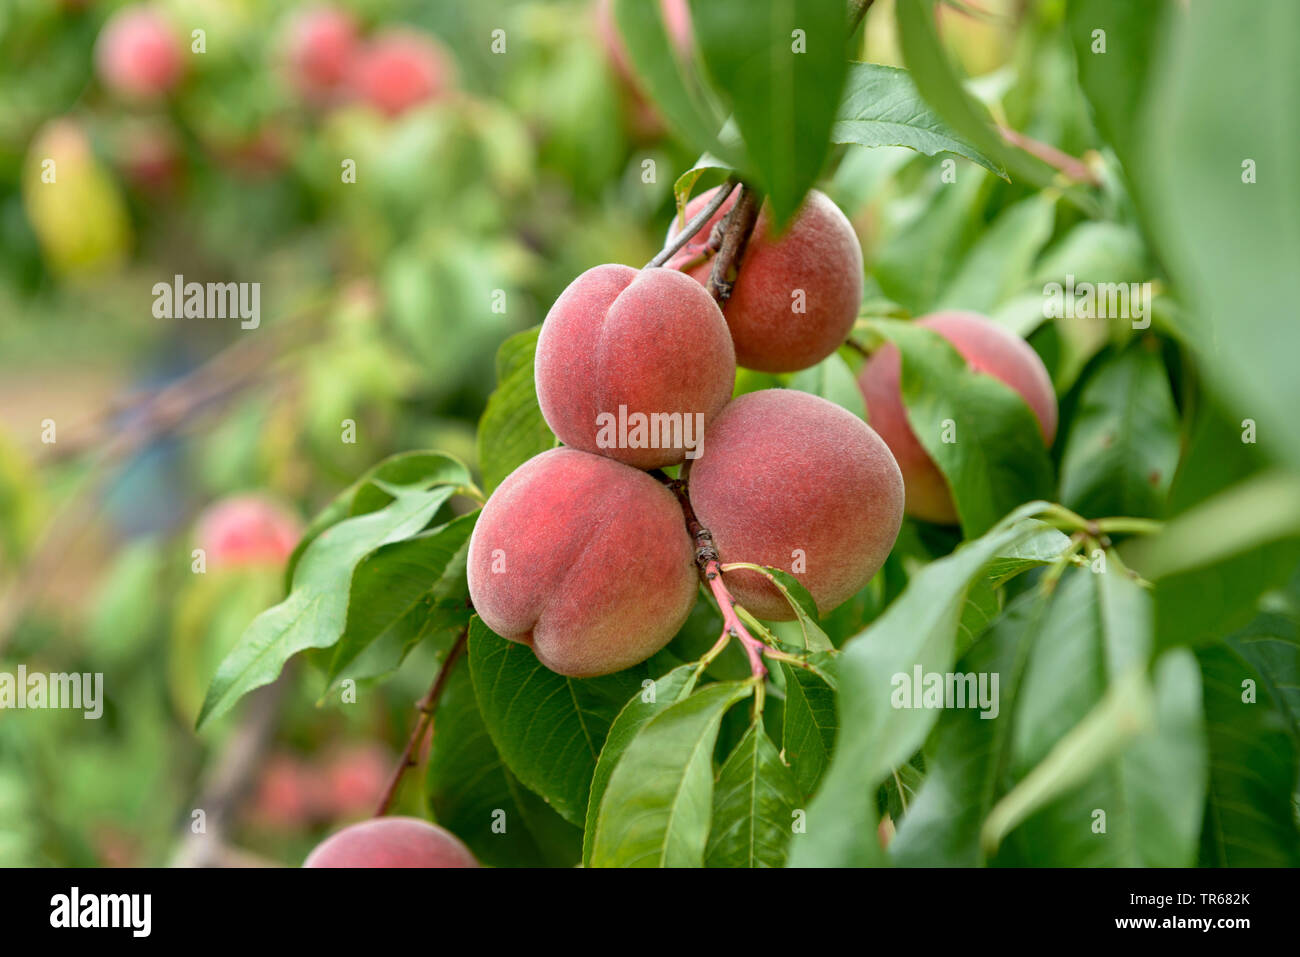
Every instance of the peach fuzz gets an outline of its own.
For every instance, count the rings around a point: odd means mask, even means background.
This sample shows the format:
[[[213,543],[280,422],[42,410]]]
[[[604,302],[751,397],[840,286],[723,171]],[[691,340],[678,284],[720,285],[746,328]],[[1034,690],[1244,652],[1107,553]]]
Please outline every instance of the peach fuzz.
[[[470,595],[477,613],[499,636],[529,645],[543,665],[562,675],[586,677],[612,673],[639,663],[662,648],[679,631],[695,601],[698,590],[693,548],[680,506],[671,492],[649,475],[607,458],[563,447],[537,455],[510,474],[494,492],[480,515],[470,541],[467,568]]]
[[[738,365],[758,371],[791,373],[814,365],[834,352],[846,340],[858,314],[863,288],[863,260],[860,242],[844,213],[824,194],[813,189],[783,235],[774,236],[767,203],[762,208],[739,265],[738,277],[723,312],[733,337]],[[691,266],[700,255],[714,227],[735,203],[734,192],[688,244],[668,262],[671,268],[690,267],[686,273],[705,286],[712,269],[713,257]],[[715,191],[711,190],[689,201],[685,211],[686,221],[707,206]],[[676,217],[669,231],[669,239],[675,236],[682,221]]]
[[[535,361],[535,375],[539,404],[550,429],[568,446],[603,455],[646,470],[682,462],[703,437],[702,430],[693,431],[701,420],[706,426],[731,398],[735,375],[734,351],[721,311],[702,286],[677,271],[659,268],[639,270],[609,263],[588,270],[574,280],[550,309],[539,336]],[[631,417],[676,416],[682,427],[664,439],[660,428],[643,437],[601,434],[610,417],[621,418],[620,407]]]
[[[448,831],[421,819],[406,817],[382,817],[363,821],[345,828],[325,840],[312,851],[303,864],[303,868],[474,868],[480,865],[462,842]]]
[[[886,444],[861,418],[822,398],[794,390],[772,389],[742,395],[729,404],[707,433],[704,455],[689,467],[689,497],[697,517],[712,532],[722,563],[745,562],[768,566],[790,573],[809,591],[820,613],[826,614],[864,587],[885,561],[902,524],[903,478]],[[789,621],[795,614],[779,591],[758,572],[743,570],[724,573],[726,583],[741,605],[760,618]]]

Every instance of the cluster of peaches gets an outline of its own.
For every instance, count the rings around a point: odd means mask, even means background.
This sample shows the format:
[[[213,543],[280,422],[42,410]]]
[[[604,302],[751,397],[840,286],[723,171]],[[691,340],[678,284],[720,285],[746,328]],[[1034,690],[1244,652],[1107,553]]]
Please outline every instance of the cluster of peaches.
[[[813,190],[788,229],[777,235],[764,205],[739,262],[737,277],[722,309],[706,289],[723,224],[737,200],[734,192],[662,268],[601,265],[578,276],[554,303],[540,331],[535,360],[536,391],[543,417],[564,446],[539,454],[509,474],[486,503],[470,542],[467,580],[475,610],[498,635],[529,645],[542,663],[560,674],[588,678],[639,664],[662,648],[682,627],[698,595],[695,543],[662,468],[679,465],[693,515],[711,532],[721,562],[761,564],[794,575],[824,615],[862,589],[885,562],[906,512],[924,520],[951,523],[957,517],[946,481],[909,427],[900,391],[900,355],[892,344],[875,351],[858,376],[872,425],[832,402],[794,389],[770,389],[733,396],[737,365],[768,373],[796,372],[818,364],[846,342],[859,312],[863,278],[862,249],[848,220],[828,197]],[[945,312],[917,320],[949,341],[972,368],[1000,379],[1025,397],[1050,444],[1056,425],[1055,395],[1043,364],[1028,344],[981,316]],[[728,591],[751,614],[770,621],[794,618],[794,609],[767,577],[750,569],[726,572]],[[702,423],[694,444],[688,427],[613,433],[611,422]],[[712,192],[688,203],[683,222],[710,206]]]
[[[355,20],[346,11],[322,5],[305,9],[288,20],[280,46],[290,82],[306,102],[322,107],[352,101],[363,102],[392,117],[445,92],[455,80],[452,59],[433,36],[410,28],[382,30],[364,38]],[[107,21],[96,43],[96,63],[101,80],[109,90],[128,100],[153,100],[174,90],[185,74],[186,41],[180,30],[164,14],[147,4],[122,8]]]

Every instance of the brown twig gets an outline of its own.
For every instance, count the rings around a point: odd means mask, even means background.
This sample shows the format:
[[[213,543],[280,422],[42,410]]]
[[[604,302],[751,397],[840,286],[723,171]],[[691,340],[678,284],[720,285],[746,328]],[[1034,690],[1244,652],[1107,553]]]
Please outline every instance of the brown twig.
[[[117,409],[130,408],[131,421],[114,433],[111,417],[103,419],[87,436],[61,448],[51,446],[46,458],[55,460],[99,448],[84,480],[54,514],[17,576],[0,597],[0,650],[5,646],[18,621],[56,571],[63,558],[72,551],[79,536],[93,521],[105,488],[132,454],[158,437],[181,427],[189,420],[259,382],[282,350],[282,333],[241,339],[190,373],[133,404],[121,401],[113,404]],[[298,330],[311,312],[283,323],[281,328]]]
[[[689,220],[682,228],[644,268],[650,268],[663,266],[674,255],[689,242],[722,206],[734,190],[739,181],[732,176],[718,189],[705,207]]]
[[[689,498],[688,483],[681,479],[670,479],[663,473],[657,471],[651,474],[666,485],[676,498],[682,510],[687,530],[695,544],[695,561],[700,574],[712,593],[723,617],[723,636],[735,637],[741,642],[749,661],[752,674],[759,678],[766,676],[767,670],[762,660],[762,655],[767,646],[750,633],[736,612],[737,601],[724,583],[719,556],[712,534],[697,517]]]
[[[406,770],[418,763],[417,753],[419,746],[432,724],[435,711],[453,666],[465,648],[469,626],[464,627],[451,647],[444,662],[427,693],[417,704],[418,716],[416,724],[397,763],[392,772],[374,816],[379,817],[388,813]]]
[[[722,238],[718,254],[714,260],[707,287],[709,294],[723,306],[732,293],[747,244],[755,226],[759,209],[759,199],[753,188],[742,184],[736,201],[721,224]]]
[[[278,716],[291,679],[287,672],[273,683],[250,694],[234,731],[223,743],[221,752],[207,773],[207,778],[196,800],[195,809],[204,813],[202,832],[196,832],[190,827],[172,859],[173,867],[214,867],[231,866],[235,851],[225,841],[234,813],[248,792],[270,746]]]

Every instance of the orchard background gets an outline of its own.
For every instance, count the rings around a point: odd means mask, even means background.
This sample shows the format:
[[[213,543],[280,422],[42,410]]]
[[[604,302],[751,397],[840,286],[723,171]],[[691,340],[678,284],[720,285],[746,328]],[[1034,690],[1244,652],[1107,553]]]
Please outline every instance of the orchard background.
[[[1130,0],[713,0],[685,3],[353,0],[322,8],[257,0],[8,0],[0,20],[0,671],[103,674],[103,715],[23,708],[0,713],[0,863],[8,865],[299,864],[324,836],[379,811],[437,821],[486,865],[1294,865],[1300,861],[1300,480],[1300,180],[1300,8],[1293,3]],[[959,522],[905,521],[882,569],[852,599],[821,613],[787,568],[773,573],[797,609],[792,622],[744,621],[766,650],[767,676],[755,672],[705,587],[673,641],[637,666],[592,679],[559,676],[471,616],[464,565],[479,506],[514,468],[557,444],[539,410],[533,372],[538,326],[571,280],[598,263],[649,264],[686,201],[725,181],[787,223],[816,186],[846,214],[864,252],[863,296],[849,342],[799,373],[738,372],[734,390],[801,389],[866,417],[855,375],[887,341],[901,351],[905,414],[949,485]],[[1021,399],[908,320],[941,310],[977,312],[1031,345],[1050,373],[1060,424],[1045,448]],[[1000,675],[996,718],[972,709],[891,706],[893,677],[914,672]],[[259,284],[256,317],[167,317],[155,288],[182,281]],[[1150,293],[1145,308],[1098,316],[1085,291],[1111,283]]]

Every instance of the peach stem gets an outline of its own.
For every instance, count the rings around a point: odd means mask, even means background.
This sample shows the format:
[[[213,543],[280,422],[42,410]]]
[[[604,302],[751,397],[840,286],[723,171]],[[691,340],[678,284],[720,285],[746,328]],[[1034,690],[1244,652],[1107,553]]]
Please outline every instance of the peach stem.
[[[703,574],[723,616],[723,632],[740,640],[750,664],[752,674],[759,679],[766,676],[767,670],[762,660],[762,656],[767,646],[761,641],[751,635],[735,611],[736,601],[723,581],[721,570],[717,558],[707,562],[703,569]]]
[[[718,554],[711,532],[699,521],[690,502],[687,481],[680,479],[672,479],[657,469],[652,475],[667,486],[677,499],[683,513],[687,529],[695,546],[695,560],[700,573],[710,589],[723,617],[723,635],[739,638],[749,660],[752,674],[760,679],[766,676],[767,670],[762,660],[762,655],[767,646],[751,634],[736,613],[737,602],[725,584]]]
[[[663,266],[666,262],[690,241],[721,207],[736,187],[737,181],[734,177],[727,180],[716,192],[708,204],[687,222],[683,227],[645,267],[650,268]]]

